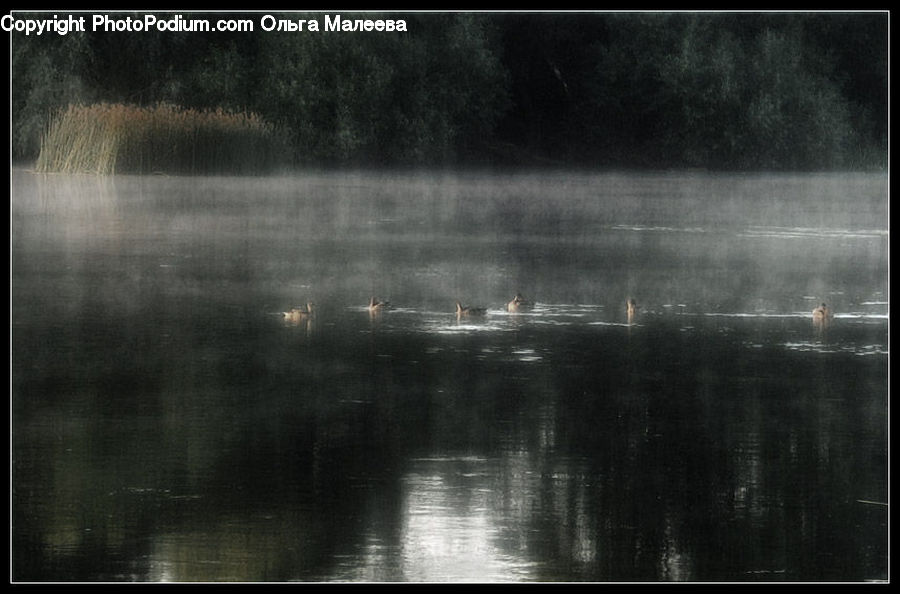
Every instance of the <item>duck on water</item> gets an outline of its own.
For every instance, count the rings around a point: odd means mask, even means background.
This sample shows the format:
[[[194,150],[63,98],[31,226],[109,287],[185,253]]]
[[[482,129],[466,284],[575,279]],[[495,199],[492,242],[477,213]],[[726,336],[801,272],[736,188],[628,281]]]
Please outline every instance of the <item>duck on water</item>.
[[[456,312],[458,317],[481,317],[486,315],[488,309],[484,308],[472,307],[468,306],[464,307],[458,300],[456,303]]]
[[[296,307],[283,313],[284,319],[285,321],[296,322],[310,317],[313,315],[314,307],[314,303],[308,302],[305,309],[301,307]]]
[[[511,301],[507,303],[506,308],[508,312],[514,312],[527,311],[532,309],[534,304],[517,293]]]

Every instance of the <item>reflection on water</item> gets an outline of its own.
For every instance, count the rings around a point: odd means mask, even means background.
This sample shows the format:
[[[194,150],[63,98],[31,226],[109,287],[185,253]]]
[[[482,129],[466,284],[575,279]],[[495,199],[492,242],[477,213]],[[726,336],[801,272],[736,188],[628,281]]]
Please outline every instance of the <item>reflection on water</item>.
[[[112,177],[35,175],[15,169],[12,199],[12,574],[15,581],[857,581],[887,578],[887,282],[886,179],[871,175],[739,176],[660,174],[425,175],[321,174],[267,178]],[[814,326],[811,310],[824,299],[836,312],[829,325]],[[487,309],[484,317],[457,317],[456,300]],[[507,312],[507,303],[519,292],[536,303],[527,311]],[[314,315],[285,318],[283,311],[314,301]],[[367,305],[372,294],[391,301],[393,308],[372,314]],[[624,304],[630,297],[640,305],[630,317]]]
[[[494,492],[489,482],[489,460],[471,457],[412,460],[414,468],[403,478],[406,503],[402,548],[403,576],[411,581],[509,581],[529,578],[531,565],[526,559],[520,559],[512,552],[505,552],[498,542],[502,535],[500,526],[495,523]]]

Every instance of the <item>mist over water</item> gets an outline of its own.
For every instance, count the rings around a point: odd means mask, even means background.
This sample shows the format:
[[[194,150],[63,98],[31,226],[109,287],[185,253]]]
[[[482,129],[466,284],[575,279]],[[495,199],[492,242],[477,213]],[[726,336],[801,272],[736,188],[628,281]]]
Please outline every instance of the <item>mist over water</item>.
[[[62,176],[13,170],[11,209],[13,579],[29,581],[794,581],[861,581],[887,578],[888,217],[886,176],[867,174],[737,175],[670,172],[654,173],[326,172],[266,177]],[[314,317],[289,324],[281,312],[314,301]],[[534,310],[512,315],[504,307],[517,292],[536,302]],[[826,327],[813,326],[811,311],[825,301],[836,315]],[[456,319],[455,301],[489,310],[484,318]],[[372,316],[365,307],[371,295],[392,301],[394,309]],[[628,297],[640,304],[634,321],[624,315]]]

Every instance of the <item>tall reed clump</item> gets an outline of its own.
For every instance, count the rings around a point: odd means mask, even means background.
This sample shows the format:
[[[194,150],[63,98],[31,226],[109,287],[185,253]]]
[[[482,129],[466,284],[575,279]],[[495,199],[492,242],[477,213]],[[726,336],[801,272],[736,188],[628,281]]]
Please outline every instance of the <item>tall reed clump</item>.
[[[283,152],[282,145],[273,127],[254,114],[229,112],[222,109],[198,110],[163,104],[147,107],[104,103],[87,106],[70,105],[53,116],[42,139],[36,170],[44,172],[87,172],[101,174],[128,173],[175,173],[188,174],[221,173],[250,174],[264,172],[277,164]]]

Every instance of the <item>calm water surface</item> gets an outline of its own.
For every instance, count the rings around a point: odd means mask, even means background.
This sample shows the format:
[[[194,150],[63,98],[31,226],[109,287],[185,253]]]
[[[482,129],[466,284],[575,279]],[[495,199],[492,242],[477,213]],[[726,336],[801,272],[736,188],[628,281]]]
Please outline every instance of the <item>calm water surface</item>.
[[[888,220],[886,175],[537,174],[365,173],[288,175],[266,178],[114,177],[40,175],[13,170],[11,213],[12,579],[30,581],[862,581],[888,577]],[[532,312],[510,315],[503,306],[517,291],[538,303]],[[823,300],[837,312],[832,324],[817,329],[809,312]],[[315,301],[315,318],[289,324],[280,312]],[[456,319],[455,300],[489,309],[485,319]],[[371,317],[365,306],[372,295],[391,300],[395,309]],[[630,324],[623,304],[632,296],[641,306]]]

